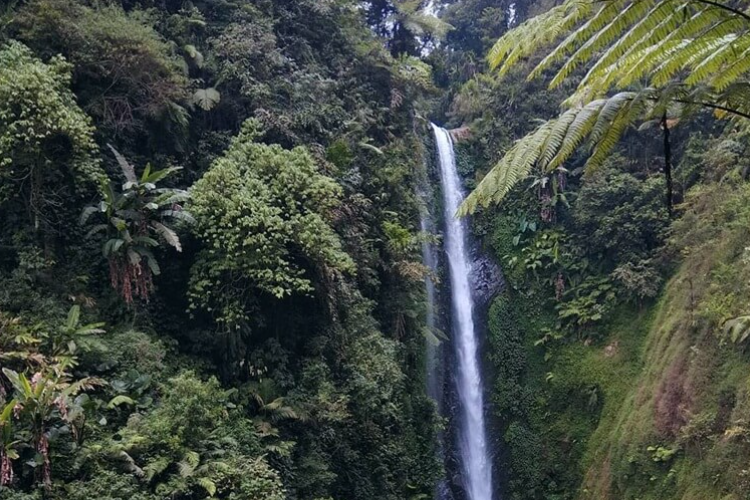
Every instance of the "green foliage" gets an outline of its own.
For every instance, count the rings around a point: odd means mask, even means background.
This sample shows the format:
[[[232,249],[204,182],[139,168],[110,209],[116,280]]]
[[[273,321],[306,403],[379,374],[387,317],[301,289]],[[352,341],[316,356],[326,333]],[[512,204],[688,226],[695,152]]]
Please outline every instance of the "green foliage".
[[[174,167],[153,171],[149,163],[138,179],[135,169],[123,156],[110,146],[126,180],[122,185],[122,192],[115,191],[112,182],[103,183],[101,190],[103,199],[98,205],[86,207],[81,216],[81,224],[85,224],[93,214],[100,213],[106,222],[94,225],[88,233],[88,237],[104,231],[108,236],[101,249],[109,264],[111,286],[120,294],[127,304],[132,304],[134,295],[147,301],[153,288],[152,275],[160,275],[160,268],[151,248],[158,247],[160,240],[180,252],[182,248],[177,232],[163,223],[168,220],[193,222],[192,216],[180,206],[188,199],[188,192],[171,188],[158,188],[156,184],[181,169]]]
[[[103,472],[119,470],[146,482],[159,499],[167,495],[178,498],[189,498],[199,495],[225,499],[244,498],[266,498],[279,500],[284,498],[283,488],[278,476],[259,453],[258,438],[247,420],[241,419],[239,410],[229,400],[231,392],[222,390],[215,378],[203,383],[191,373],[184,373],[168,380],[163,389],[164,395],[158,408],[144,416],[135,415],[128,420],[128,425],[120,431],[119,439],[91,446],[85,451]],[[80,484],[83,490],[101,488],[94,479],[93,484]]]
[[[23,201],[36,229],[42,229],[47,233],[60,229],[55,226],[58,221],[54,209],[61,197],[81,194],[97,183],[103,175],[93,157],[96,147],[93,138],[93,128],[89,119],[78,106],[70,88],[70,65],[58,56],[45,63],[34,56],[30,49],[18,42],[11,42],[0,50],[0,176],[3,186],[0,190],[0,204]]]
[[[186,122],[187,116],[180,104],[186,99],[187,82],[169,46],[153,29],[153,21],[145,13],[137,11],[127,13],[117,4],[95,4],[90,7],[87,3],[73,0],[34,0],[23,4],[18,10],[11,26],[13,34],[45,56],[61,54],[72,63],[82,105],[98,119],[98,123],[112,132],[121,133],[137,131],[144,128],[150,121],[175,120]]]
[[[425,44],[425,39],[430,40],[444,36],[452,27],[432,14],[427,10],[431,4],[424,0],[368,0],[361,5],[367,10],[368,23],[381,35],[388,35],[389,39],[388,44],[390,51],[396,57],[406,54],[412,56],[417,56],[421,47]]]
[[[491,46],[504,31],[508,23],[507,7],[492,0],[470,0],[459,3],[452,3],[444,14],[445,19],[455,28],[448,33],[447,40],[452,47],[466,50],[476,56],[482,57]],[[514,5],[517,16],[520,5]]]
[[[356,340],[351,349],[351,369],[350,388],[353,404],[359,407],[364,414],[377,415],[382,413],[392,415],[393,408],[389,408],[384,404],[388,401],[392,401],[402,388],[404,375],[397,361],[396,344],[392,341],[384,338],[376,331],[364,337]]]
[[[509,427],[504,436],[504,440],[513,451],[510,462],[512,478],[508,487],[516,493],[511,498],[533,498],[537,496],[542,488],[543,478],[541,468],[537,460],[542,451],[542,447],[538,437],[527,428],[521,424],[514,422]],[[523,497],[519,495],[523,491]]]
[[[670,462],[679,451],[679,448],[667,448],[660,446],[649,446],[646,451],[652,452],[652,460],[655,462]]]
[[[663,179],[656,175],[649,175],[644,178],[624,171],[627,164],[622,157],[615,156],[609,159],[601,171],[588,177],[577,193],[577,198],[572,213],[577,234],[583,235],[579,244],[586,247],[588,252],[593,255],[600,253],[606,258],[618,263],[635,262],[650,257],[655,249],[662,245],[667,231],[668,220],[663,201]]]
[[[353,271],[352,259],[342,251],[340,240],[330,225],[331,212],[337,205],[342,191],[334,180],[320,173],[308,152],[301,148],[286,150],[277,145],[269,146],[255,142],[257,122],[249,121],[223,158],[219,159],[193,188],[190,209],[196,217],[196,233],[206,247],[192,271],[191,286],[192,307],[213,311],[217,320],[228,328],[236,328],[250,317],[253,296],[247,290],[268,294],[279,299],[295,293],[312,293],[315,280],[327,279]]]
[[[65,322],[50,331],[42,330],[34,331],[21,324],[18,318],[0,317],[0,357],[4,365],[0,379],[0,433],[0,485],[7,486],[14,484],[14,463],[23,461],[22,477],[29,473],[33,481],[38,481],[48,489],[52,486],[50,440],[69,435],[78,441],[83,430],[85,397],[78,394],[101,385],[105,382],[95,377],[75,377],[71,369],[77,365],[76,354],[81,347],[85,349],[91,344],[87,337],[104,332],[99,328],[102,324],[80,325],[80,306],[72,306]],[[4,386],[10,386],[10,392],[5,391]]]
[[[449,124],[457,127],[459,163],[468,188],[506,153],[464,210],[487,206],[472,219],[475,231],[503,262],[508,291],[490,309],[487,355],[492,367],[491,405],[498,417],[502,471],[509,471],[503,497],[530,499],[739,499],[748,496],[748,481],[738,470],[748,457],[746,418],[747,407],[747,136],[743,121],[720,124],[701,112],[700,120],[686,120],[699,107],[724,107],[743,115],[747,73],[731,71],[744,65],[747,26],[746,5],[723,2],[604,2],[565,2],[502,38],[502,81],[485,74],[469,79],[453,100]],[[538,188],[545,179],[558,176],[558,166],[570,174],[564,202],[546,219]],[[670,134],[676,205],[670,222],[665,209],[662,151],[666,130]],[[537,81],[520,83],[530,71],[534,77],[550,75],[557,92],[540,92]],[[547,122],[560,94],[572,95],[561,115]],[[645,120],[639,135],[632,131],[632,124]],[[736,82],[724,90],[719,82],[724,78]],[[531,7],[543,12],[549,1]],[[557,48],[544,45],[562,39]],[[488,206],[503,199],[500,209]]]
[[[26,158],[14,157],[14,175],[0,178],[0,326],[0,364],[32,383],[41,363],[66,365],[62,385],[88,379],[98,384],[66,400],[69,420],[53,404],[42,432],[34,420],[38,412],[13,414],[15,391],[5,374],[0,375],[0,406],[13,422],[2,426],[2,499],[193,500],[207,498],[263,500],[341,498],[396,500],[429,496],[441,471],[434,434],[440,424],[433,404],[424,394],[421,371],[424,266],[420,265],[415,180],[423,164],[419,119],[428,112],[423,97],[434,91],[430,66],[420,59],[418,45],[431,46],[436,23],[411,2],[399,3],[398,30],[377,34],[366,24],[367,12],[347,1],[211,2],[32,0],[16,3],[0,12],[0,39],[11,41],[5,53],[25,62],[7,66],[9,92],[19,90],[13,75],[38,72],[43,85],[28,107],[58,99],[73,118],[50,143],[42,140],[43,170]],[[107,273],[106,260],[122,261],[151,300],[130,308],[99,277]],[[49,209],[37,227],[27,203],[30,184],[13,176],[30,167],[45,173],[40,190]],[[196,182],[193,235],[182,234],[177,223],[190,220],[179,187]],[[114,144],[122,154],[104,164],[111,186],[96,162],[94,138],[99,145]],[[49,468],[38,450],[34,435],[48,439]],[[183,165],[142,174],[131,165]],[[137,280],[162,270],[155,290]],[[103,333],[88,317],[106,318],[109,333]],[[82,212],[93,222],[88,228],[75,223]],[[98,199],[92,189],[102,184],[101,203],[84,208]],[[41,114],[39,129],[56,113]],[[82,237],[89,228],[103,239]],[[266,131],[262,141],[258,129],[254,116]]]
[[[628,127],[637,120],[660,120],[664,130],[671,126],[666,118],[670,112],[684,116],[697,107],[705,106],[716,111],[719,116],[734,115],[748,118],[746,77],[750,67],[745,61],[744,51],[750,48],[748,15],[721,2],[697,3],[690,1],[673,2],[614,0],[603,2],[569,0],[531,19],[500,37],[488,57],[491,66],[504,74],[521,59],[566,36],[529,74],[529,78],[537,77],[554,64],[564,61],[549,85],[555,88],[567,80],[578,66],[593,61],[593,65],[565,104],[570,108],[557,118],[544,123],[534,132],[522,138],[503,157],[462,206],[462,213],[474,212],[481,206],[500,202],[515,184],[528,175],[535,166],[547,173],[562,165],[587,140],[591,154],[586,165],[591,170],[601,165]],[[648,77],[650,87],[636,91],[622,91],[607,98],[606,93],[611,89],[624,90]]]
[[[615,287],[607,277],[587,277],[578,285],[567,290],[564,295],[564,299],[556,307],[562,326],[572,331],[584,330],[594,324],[602,321],[615,304],[616,294]]]

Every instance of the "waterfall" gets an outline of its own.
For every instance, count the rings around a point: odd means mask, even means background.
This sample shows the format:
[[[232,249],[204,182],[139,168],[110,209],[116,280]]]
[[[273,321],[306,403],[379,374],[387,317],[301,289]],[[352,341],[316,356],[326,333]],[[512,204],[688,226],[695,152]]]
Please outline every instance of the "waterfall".
[[[441,335],[438,330],[437,293],[434,276],[426,276],[425,280],[426,300],[426,333],[425,337],[426,379],[426,388],[427,394],[436,404],[439,415],[443,413],[443,383]],[[420,215],[420,228],[423,234],[435,234],[435,225],[429,209],[432,199],[432,192],[429,187],[428,181],[426,177],[418,190],[418,195],[425,203],[425,208]],[[423,264],[436,276],[438,270],[438,262],[437,247],[426,237],[421,244]],[[442,477],[435,486],[433,500],[452,500],[448,482],[446,477]],[[444,448],[444,433],[438,432],[436,454],[440,460],[445,461]]]
[[[445,237],[444,246],[450,273],[452,322],[451,335],[456,354],[455,379],[459,405],[458,447],[462,470],[462,478],[467,500],[492,500],[492,472],[486,435],[481,374],[478,356],[478,343],[474,323],[474,303],[471,280],[471,262],[468,250],[466,222],[455,215],[463,199],[463,194],[457,170],[452,141],[449,132],[433,124],[438,153],[444,205],[445,223]]]
[[[436,293],[435,284],[432,276],[426,276],[425,283],[427,308],[426,325],[427,329],[426,342],[427,395],[434,400],[440,409],[442,401],[442,390],[439,371],[439,352],[438,348],[439,340],[436,334]],[[421,246],[423,263],[433,273],[437,273],[438,261],[434,245],[427,239],[423,239]],[[428,211],[424,211],[421,215],[420,222],[420,228],[423,234],[434,234],[433,222]],[[419,196],[426,200],[428,194],[420,192]]]

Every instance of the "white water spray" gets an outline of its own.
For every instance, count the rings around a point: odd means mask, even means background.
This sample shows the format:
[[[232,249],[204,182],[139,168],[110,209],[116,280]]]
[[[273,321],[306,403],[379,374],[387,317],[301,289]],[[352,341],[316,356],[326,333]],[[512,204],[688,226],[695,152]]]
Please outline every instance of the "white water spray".
[[[481,375],[478,357],[478,343],[475,330],[473,313],[474,305],[470,277],[471,265],[467,247],[467,230],[465,221],[456,217],[456,213],[464,197],[456,167],[453,145],[449,132],[433,124],[439,158],[444,203],[445,225],[445,240],[444,245],[450,270],[452,314],[452,336],[457,356],[456,379],[461,415],[459,430],[459,448],[463,474],[463,481],[468,500],[492,500],[492,470],[486,436]]]

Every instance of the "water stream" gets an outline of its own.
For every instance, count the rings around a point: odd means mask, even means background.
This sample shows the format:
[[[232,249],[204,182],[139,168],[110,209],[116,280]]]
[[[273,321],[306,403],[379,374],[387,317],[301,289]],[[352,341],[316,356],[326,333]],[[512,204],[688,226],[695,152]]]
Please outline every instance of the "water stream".
[[[466,221],[455,216],[464,196],[457,170],[452,140],[449,132],[433,124],[439,158],[440,175],[442,186],[445,223],[444,248],[449,268],[451,292],[452,342],[456,352],[455,379],[459,405],[458,448],[461,464],[462,480],[467,500],[492,500],[492,471],[486,434],[484,412],[483,390],[478,353],[478,342],[474,321],[474,302],[471,278],[472,267],[467,237]]]
[[[425,280],[427,313],[426,318],[427,335],[426,342],[427,395],[437,403],[439,411],[442,403],[442,390],[439,361],[439,348],[440,340],[437,333],[436,288],[433,276],[427,276]],[[438,260],[435,246],[425,237],[421,245],[423,264],[433,273],[438,273]],[[435,234],[434,224],[429,212],[425,210],[420,219],[420,228],[423,234]],[[419,192],[420,197],[428,201],[427,193]]]

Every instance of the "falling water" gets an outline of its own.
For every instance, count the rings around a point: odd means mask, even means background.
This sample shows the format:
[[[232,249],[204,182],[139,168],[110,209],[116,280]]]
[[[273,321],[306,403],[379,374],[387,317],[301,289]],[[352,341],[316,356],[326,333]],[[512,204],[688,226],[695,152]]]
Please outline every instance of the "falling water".
[[[474,305],[470,280],[471,265],[467,247],[467,231],[465,221],[455,216],[463,198],[460,180],[457,171],[452,141],[448,131],[433,124],[439,157],[445,216],[445,246],[450,274],[452,314],[452,337],[456,352],[457,363],[455,376],[460,407],[460,422],[458,430],[459,448],[463,477],[463,481],[468,500],[492,500],[492,476],[484,420],[482,384],[478,356],[478,344],[475,330],[473,313]]]
[[[438,356],[439,339],[437,335],[436,324],[436,293],[435,284],[432,276],[426,276],[425,281],[427,308],[426,325],[427,329],[426,342],[427,393],[437,404],[439,409],[442,401],[442,394],[440,383]],[[435,248],[426,237],[422,242],[422,256],[424,265],[433,273],[437,273],[437,256],[435,252]],[[434,230],[432,221],[429,212],[425,211],[420,217],[420,228],[423,234],[433,234]],[[420,193],[421,197],[426,198],[426,194]]]
[[[438,271],[438,263],[437,248],[429,238],[423,238],[422,243],[422,256],[424,265],[429,269],[431,275],[425,277],[426,302],[426,325],[427,331],[425,336],[426,374],[426,388],[428,396],[436,403],[438,413],[442,415],[443,397],[443,373],[441,363],[442,353],[441,342],[437,324],[437,292],[434,277]],[[420,218],[420,229],[424,235],[435,235],[434,221],[428,208],[431,204],[432,194],[429,188],[427,178],[418,191],[418,196],[424,200],[425,206]],[[447,479],[443,477],[435,486],[433,500],[452,500]],[[436,449],[437,458],[444,461],[444,436],[440,431],[437,436]]]

